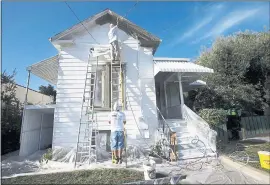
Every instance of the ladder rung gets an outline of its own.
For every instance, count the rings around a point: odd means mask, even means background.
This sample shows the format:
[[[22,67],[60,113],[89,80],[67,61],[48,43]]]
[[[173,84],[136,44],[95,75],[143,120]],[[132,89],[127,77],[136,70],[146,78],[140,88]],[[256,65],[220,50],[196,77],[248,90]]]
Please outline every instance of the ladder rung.
[[[95,147],[97,146],[92,144],[91,145],[85,146],[80,147],[82,148],[87,148],[91,147]],[[79,143],[78,141],[78,144],[89,143],[90,144],[90,141],[86,141],[84,142],[80,141]]]
[[[96,121],[90,121],[86,122],[88,121],[84,121],[79,124],[88,124],[92,122],[93,123]]]
[[[87,107],[91,107],[88,105],[83,105],[83,108]],[[84,103],[86,103],[85,101]]]
[[[84,97],[84,99],[94,99],[94,97]]]
[[[80,144],[81,143],[90,143],[90,141],[79,141],[78,143]],[[84,147],[88,147],[90,146],[86,146]]]
[[[82,154],[87,153],[88,154],[90,152],[77,152],[78,154]]]
[[[96,84],[93,84],[89,83],[91,84],[87,83],[85,84],[89,86],[94,86]]]
[[[90,107],[90,105],[83,105],[83,107]],[[83,101],[85,102],[83,103],[89,103],[87,102]]]

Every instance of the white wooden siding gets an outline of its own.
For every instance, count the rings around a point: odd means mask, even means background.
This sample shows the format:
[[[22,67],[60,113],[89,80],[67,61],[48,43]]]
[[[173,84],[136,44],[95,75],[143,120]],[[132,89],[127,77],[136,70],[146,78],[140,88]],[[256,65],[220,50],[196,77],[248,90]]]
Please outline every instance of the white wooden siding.
[[[71,47],[63,49],[60,53],[59,69],[57,87],[57,92],[56,105],[54,119],[54,126],[53,147],[69,147],[76,146],[78,130],[79,130],[80,119],[81,111],[80,113],[83,94],[86,69],[89,48],[83,44],[78,44]],[[126,127],[128,135],[128,144],[140,143],[142,145],[141,135],[137,127],[137,123],[139,122],[139,117],[143,116],[147,118],[154,126],[156,118],[149,118],[154,114],[144,108],[144,113],[150,115],[142,115],[141,108],[141,101],[146,99],[153,101],[150,109],[152,110],[155,103],[155,93],[149,92],[141,93],[138,69],[143,67],[145,70],[141,73],[141,77],[153,78],[143,83],[143,86],[148,86],[153,90],[154,79],[153,72],[153,57],[149,49],[141,48],[138,53],[138,41],[131,37],[120,31],[120,40],[125,41],[119,46],[122,48],[121,53],[121,58],[126,64],[126,82],[125,86],[127,105],[126,117],[127,121]],[[91,33],[100,44],[108,44],[108,40],[107,36],[109,24],[101,26],[97,26],[90,30]],[[110,130],[110,126],[108,123],[108,116],[109,112],[100,111],[97,114],[99,130]],[[93,39],[87,33],[82,36],[78,36],[75,38],[75,43],[84,42],[94,43]],[[142,94],[147,97],[142,98]],[[145,131],[140,131],[144,134]],[[146,87],[144,89],[148,90]]]

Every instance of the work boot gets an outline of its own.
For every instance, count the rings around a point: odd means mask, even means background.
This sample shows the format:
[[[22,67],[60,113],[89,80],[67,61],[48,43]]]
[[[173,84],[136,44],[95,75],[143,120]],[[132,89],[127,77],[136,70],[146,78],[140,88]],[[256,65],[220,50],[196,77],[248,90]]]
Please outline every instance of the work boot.
[[[119,159],[119,164],[122,164],[122,158]]]
[[[119,158],[116,158],[116,164],[119,164]]]

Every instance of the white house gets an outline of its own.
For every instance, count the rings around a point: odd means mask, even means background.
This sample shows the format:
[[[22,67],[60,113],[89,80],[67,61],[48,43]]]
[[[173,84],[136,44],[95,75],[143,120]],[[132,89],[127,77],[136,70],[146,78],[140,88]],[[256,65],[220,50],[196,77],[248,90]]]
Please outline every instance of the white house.
[[[52,145],[52,149],[63,148],[70,150],[76,150],[83,95],[86,77],[86,69],[90,48],[96,48],[102,46],[108,46],[108,38],[109,24],[119,20],[119,36],[121,44],[121,60],[124,72],[124,94],[125,112],[127,119],[127,146],[136,147],[143,151],[156,142],[163,132],[169,129],[176,132],[178,139],[180,159],[198,157],[202,156],[198,146],[192,146],[191,140],[197,136],[206,146],[208,154],[212,154],[215,149],[215,134],[204,121],[184,105],[183,92],[191,89],[196,85],[203,85],[199,80],[202,74],[213,73],[212,69],[197,65],[184,58],[161,58],[153,57],[162,40],[118,15],[110,10],[106,9],[82,22],[84,26],[78,24],[50,38],[50,42],[58,50],[59,54],[32,65],[27,68],[29,72],[57,86],[57,93],[56,104],[48,105],[30,105],[26,106],[23,120],[20,155],[24,156]],[[110,111],[110,59],[105,55],[99,57],[95,109],[97,113],[97,122],[100,135],[104,142],[109,142],[110,125],[108,123],[107,117]],[[100,141],[100,147],[106,150],[106,146]],[[93,63],[97,58],[92,57]]]

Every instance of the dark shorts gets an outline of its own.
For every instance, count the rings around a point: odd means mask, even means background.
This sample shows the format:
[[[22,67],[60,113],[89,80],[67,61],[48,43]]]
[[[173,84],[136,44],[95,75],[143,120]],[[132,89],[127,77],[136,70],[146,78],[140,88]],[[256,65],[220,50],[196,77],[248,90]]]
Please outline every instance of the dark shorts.
[[[122,131],[115,131],[111,133],[111,149],[114,150],[119,150],[124,148],[124,132]]]

